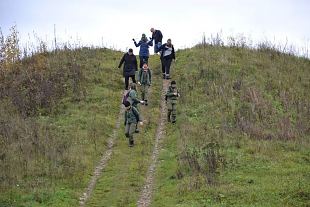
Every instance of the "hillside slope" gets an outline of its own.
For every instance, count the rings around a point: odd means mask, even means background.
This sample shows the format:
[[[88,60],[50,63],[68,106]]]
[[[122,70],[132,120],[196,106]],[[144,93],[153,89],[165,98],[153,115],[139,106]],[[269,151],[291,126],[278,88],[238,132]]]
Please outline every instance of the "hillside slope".
[[[169,138],[164,142],[166,147],[160,155],[162,160],[157,175],[157,184],[152,206],[280,206],[310,206],[310,169],[309,165],[310,145],[310,60],[295,57],[268,50],[251,50],[239,48],[230,48],[206,46],[198,46],[194,48],[179,51],[177,55],[178,61],[174,69],[173,75],[176,79],[181,93],[178,109],[178,122],[176,126],[169,126],[167,133]]]
[[[0,176],[1,183],[0,194],[0,206],[79,206],[79,198],[89,181],[90,177],[102,154],[106,151],[108,144],[108,139],[113,130],[119,112],[120,100],[123,91],[122,72],[117,70],[116,65],[122,53],[104,49],[97,49],[83,48],[76,50],[67,50],[50,53],[39,54],[24,60],[19,64],[13,66],[10,71],[3,71],[1,78],[1,85],[0,146],[1,163]]]
[[[309,164],[310,148],[310,60],[282,54],[271,50],[251,50],[244,48],[233,48],[206,46],[199,46],[189,49],[177,51],[177,62],[173,64],[172,76],[177,82],[181,95],[177,108],[178,112],[176,125],[165,124],[165,135],[162,141],[153,182],[153,192],[150,206],[293,206],[309,206],[310,184]],[[112,154],[97,182],[85,206],[136,206],[147,177],[160,116],[160,99],[162,91],[162,83],[159,56],[152,56],[149,62],[154,74],[150,105],[140,108],[146,124],[136,136],[137,144],[133,149],[128,148],[127,141],[123,135],[123,125],[118,129],[114,128],[119,115],[123,86],[121,71],[115,70],[122,53],[104,49],[93,49],[85,48],[36,55],[19,63],[12,70],[1,73],[0,94],[0,163],[0,206],[79,206],[79,200],[86,188],[101,157],[108,149],[109,139],[115,130],[117,133]]]

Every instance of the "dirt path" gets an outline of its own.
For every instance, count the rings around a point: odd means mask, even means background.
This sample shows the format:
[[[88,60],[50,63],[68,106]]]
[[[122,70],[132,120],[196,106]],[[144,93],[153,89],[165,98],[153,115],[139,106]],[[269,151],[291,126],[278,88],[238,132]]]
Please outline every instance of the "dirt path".
[[[94,189],[98,179],[101,175],[104,168],[111,157],[113,150],[114,143],[116,138],[117,137],[120,126],[120,124],[123,118],[124,108],[121,104],[120,109],[116,123],[113,131],[108,141],[108,147],[107,151],[103,154],[99,162],[95,168],[93,175],[87,187],[84,192],[80,198],[80,207],[86,206],[85,205],[87,201],[90,197]]]
[[[152,160],[147,173],[146,180],[145,184],[143,188],[137,204],[138,207],[146,207],[150,205],[151,201],[154,179],[154,175],[156,168],[159,152],[161,148],[160,142],[164,136],[165,130],[164,132],[166,122],[167,112],[165,100],[165,92],[167,91],[169,83],[168,81],[163,81],[161,100],[161,113],[155,138],[155,143],[151,159]]]

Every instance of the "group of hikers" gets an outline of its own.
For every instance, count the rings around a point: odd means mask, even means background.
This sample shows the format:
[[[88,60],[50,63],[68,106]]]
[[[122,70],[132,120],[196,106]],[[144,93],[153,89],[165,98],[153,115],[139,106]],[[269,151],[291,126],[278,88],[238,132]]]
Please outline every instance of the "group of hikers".
[[[134,141],[133,137],[134,133],[139,133],[138,124],[143,125],[143,122],[138,109],[138,104],[148,106],[148,90],[152,83],[152,72],[148,64],[148,60],[150,55],[149,51],[149,47],[152,47],[154,41],[154,54],[160,54],[160,58],[162,70],[162,78],[166,80],[170,80],[170,69],[172,61],[175,60],[175,51],[170,38],[166,41],[168,43],[162,44],[163,35],[160,30],[158,30],[151,28],[152,37],[148,39],[145,34],[142,34],[141,40],[137,43],[135,39],[132,39],[136,47],[140,47],[139,54],[140,63],[138,72],[138,65],[136,57],[133,53],[133,49],[131,47],[123,56],[118,67],[119,69],[123,64],[123,75],[125,79],[125,88],[126,92],[123,98],[123,104],[126,108],[125,113],[125,135],[129,140],[129,145],[130,147],[134,146]],[[176,123],[176,108],[177,100],[180,95],[177,89],[176,81],[171,81],[165,97],[168,110],[167,116],[168,122]],[[137,85],[139,85],[141,93],[141,99],[138,98]],[[132,82],[133,83],[129,84],[129,79],[131,78]],[[138,83],[136,80],[136,71],[137,75]]]

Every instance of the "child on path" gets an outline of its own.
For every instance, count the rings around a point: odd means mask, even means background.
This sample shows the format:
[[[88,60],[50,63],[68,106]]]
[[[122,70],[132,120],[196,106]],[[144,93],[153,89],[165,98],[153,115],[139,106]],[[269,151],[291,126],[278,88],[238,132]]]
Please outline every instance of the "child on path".
[[[144,100],[146,107],[148,104],[148,92],[149,88],[151,85],[151,78],[152,76],[151,69],[149,68],[147,63],[144,63],[142,68],[140,70],[138,76],[138,83],[141,87],[141,96],[142,100]]]
[[[136,89],[136,85],[135,83],[131,83],[130,85],[130,89],[128,96],[128,103],[129,101],[131,105],[138,110],[139,110],[138,108],[138,104],[142,104],[146,103],[142,100],[138,99],[138,94]],[[138,127],[136,124],[136,128],[135,132],[138,133],[139,133]]]
[[[177,81],[171,81],[171,85],[170,85],[166,94],[166,99],[168,111],[167,116],[168,114],[168,122],[176,123],[176,108],[177,100],[180,96],[180,95],[177,89],[176,82]]]
[[[140,122],[141,127],[143,124],[139,113],[137,109],[130,104],[130,102],[126,101],[124,104],[126,108],[125,115],[125,123],[124,121],[125,127],[125,135],[129,140],[129,147],[133,147],[134,145],[134,140],[133,136],[135,132],[138,122]]]

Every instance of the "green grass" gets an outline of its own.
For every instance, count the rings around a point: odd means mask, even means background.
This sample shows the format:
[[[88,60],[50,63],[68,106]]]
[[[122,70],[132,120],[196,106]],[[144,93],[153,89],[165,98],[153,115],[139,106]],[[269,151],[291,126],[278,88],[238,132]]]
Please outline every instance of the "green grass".
[[[156,174],[156,185],[152,206],[270,206],[310,206],[309,132],[298,129],[297,124],[297,116],[304,126],[309,124],[309,116],[307,112],[302,113],[296,110],[296,102],[302,102],[309,106],[309,72],[310,61],[305,59],[271,52],[261,52],[244,49],[213,47],[202,48],[198,47],[181,51],[177,53],[178,60],[173,75],[176,79],[181,93],[181,98],[178,105],[178,122],[176,126],[168,128],[168,136],[165,140],[164,147],[160,155],[161,161]],[[214,185],[207,184],[205,171],[198,172],[188,167],[182,153],[192,149],[200,149],[212,142],[220,145],[217,173]],[[248,129],[241,129],[236,120],[239,112],[256,127],[255,133]],[[290,117],[291,123],[282,128],[279,123],[282,117]],[[281,130],[289,129],[293,136],[283,140]],[[248,92],[249,88],[254,88],[257,92],[254,100],[250,98]],[[208,167],[199,153],[197,159],[201,167]],[[239,80],[243,83],[238,91],[233,89],[234,83]],[[271,134],[268,140],[263,137],[267,134]],[[285,93],[287,98],[282,98]]]
[[[103,172],[102,176],[98,181],[94,192],[86,206],[136,206],[137,201],[143,187],[146,175],[151,159],[150,159],[154,144],[156,131],[160,113],[159,107],[160,103],[161,87],[160,74],[156,57],[152,57],[150,60],[150,65],[153,70],[153,80],[151,96],[149,101],[150,103],[147,107],[143,106],[139,106],[143,119],[146,123],[141,129],[140,133],[135,135],[135,145],[132,149],[128,147],[128,141],[124,134],[124,128],[122,124],[118,134],[118,138],[114,148],[112,156]]]
[[[310,61],[306,59],[278,53],[274,51],[265,51],[234,48],[206,46],[177,51],[177,62],[173,65],[172,76],[177,82],[181,95],[178,105],[177,125],[166,124],[166,136],[163,141],[155,174],[154,192],[151,206],[155,207],[174,206],[193,207],[214,206],[310,206],[309,128],[310,124],[309,104],[310,96]],[[56,149],[65,149],[63,154],[55,154],[55,163],[50,163],[46,157],[34,159],[27,176],[17,177],[15,182],[0,188],[0,206],[78,206],[78,200],[91,178],[94,168],[106,149],[107,140],[113,131],[118,114],[123,86],[121,71],[115,70],[122,53],[104,49],[83,49],[74,51],[68,56],[60,54],[64,64],[71,61],[73,56],[82,69],[85,79],[82,84],[86,95],[76,102],[75,93],[69,91],[48,114],[45,109],[36,118],[43,130],[46,125],[54,141],[50,144]],[[154,75],[150,105],[140,107],[146,123],[135,137],[136,144],[134,148],[129,148],[122,123],[113,149],[113,153],[86,206],[136,206],[137,202],[145,181],[147,171],[150,164],[160,112],[160,99],[162,83],[158,56],[151,56],[150,63]],[[210,174],[211,165],[203,154],[211,151],[209,143],[218,144],[218,151],[214,151],[217,166],[214,175]],[[199,170],[189,165],[189,160],[200,166]],[[50,62],[59,60],[51,54],[48,57]],[[49,168],[58,172],[48,172]]]
[[[15,187],[11,186],[1,189],[0,202],[0,206],[77,206],[79,196],[81,195],[88,183],[94,168],[97,164],[101,155],[106,149],[106,142],[112,131],[118,116],[123,88],[121,71],[115,70],[122,53],[106,50],[87,50],[75,51],[76,62],[82,67],[86,79],[85,84],[86,96],[79,102],[73,101],[74,95],[69,94],[59,102],[54,114],[37,117],[38,122],[43,125],[47,125],[54,131],[61,135],[59,139],[67,145],[66,154],[66,160],[59,160],[57,169],[59,172],[57,177],[53,177],[42,175],[42,177],[28,177],[21,179]],[[46,171],[43,169],[39,169],[33,168],[34,171]],[[58,147],[63,147],[59,143]]]

